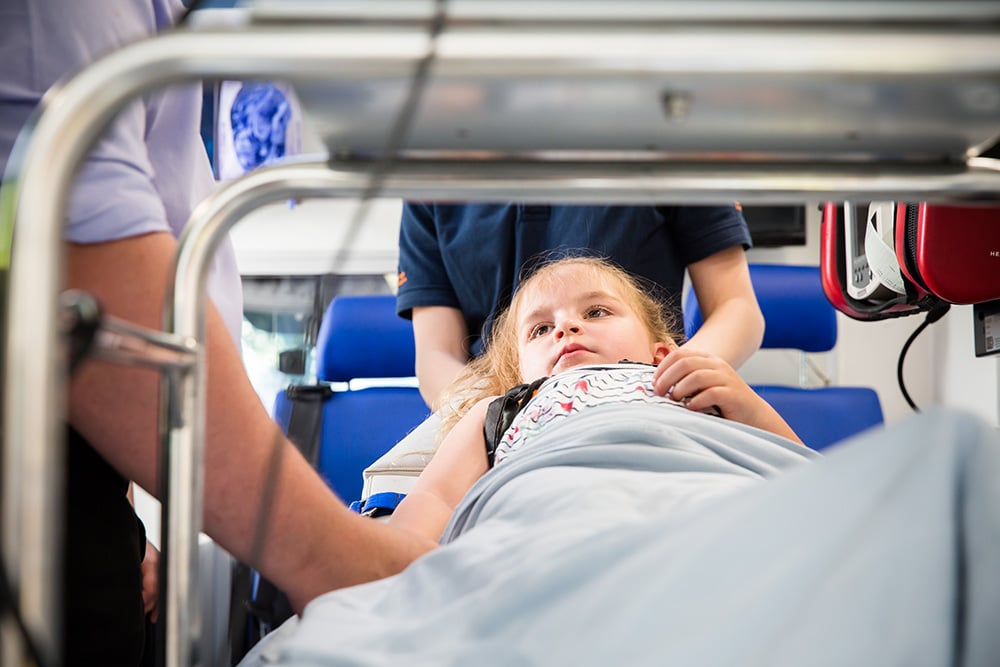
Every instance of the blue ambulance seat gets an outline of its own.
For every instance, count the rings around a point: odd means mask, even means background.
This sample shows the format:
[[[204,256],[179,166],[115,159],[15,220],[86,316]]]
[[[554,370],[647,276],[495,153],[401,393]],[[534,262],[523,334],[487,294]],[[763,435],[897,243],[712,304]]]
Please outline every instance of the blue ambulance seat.
[[[353,295],[335,297],[323,317],[316,345],[317,377],[322,386],[329,387],[323,395],[318,435],[317,469],[342,500],[350,502],[361,498],[363,470],[430,415],[430,410],[420,395],[414,379],[414,344],[410,322],[396,316],[394,295]],[[286,431],[298,391],[293,387],[278,394],[274,409],[274,418]],[[400,379],[409,384],[400,387]]]
[[[823,293],[818,267],[806,266],[750,264],[750,273],[753,286],[765,320],[765,330],[762,349],[792,349],[804,352],[825,352],[833,349],[837,340],[836,312]],[[814,388],[795,386],[753,384],[753,389],[773,406],[810,448],[821,449],[884,421],[878,394],[868,387],[828,386]],[[694,294],[690,289],[685,305],[685,332],[690,338],[704,321]]]
[[[275,420],[302,451],[341,499],[349,503],[361,498],[364,470],[431,414],[419,393],[415,381],[414,348],[411,323],[396,316],[394,295],[365,295],[334,297],[324,316],[316,343],[317,385],[291,386],[277,395],[272,413]],[[231,595],[229,645],[232,660],[239,660],[264,636],[293,614],[286,597],[275,586],[246,565],[238,563],[234,566]]]

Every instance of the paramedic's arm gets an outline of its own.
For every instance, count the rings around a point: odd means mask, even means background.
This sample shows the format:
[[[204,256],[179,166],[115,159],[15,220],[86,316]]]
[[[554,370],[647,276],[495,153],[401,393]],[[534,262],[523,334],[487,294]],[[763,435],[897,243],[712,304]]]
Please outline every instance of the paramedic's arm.
[[[468,329],[461,311],[456,308],[441,306],[413,307],[412,320],[416,355],[415,363],[420,392],[426,403],[435,411],[440,407],[439,401],[444,391],[463,369],[468,359]]]
[[[207,313],[207,401],[204,530],[237,558],[257,568],[287,594],[297,612],[314,597],[331,589],[383,577],[396,572],[434,545],[351,513],[331,492],[270,419],[248,379],[237,350],[216,310],[210,304]],[[69,420],[120,473],[159,497],[157,423],[160,374],[151,370],[92,361],[82,364],[70,383]],[[171,235],[163,232],[92,245],[67,244],[67,286],[91,291],[99,299],[107,313],[159,330],[168,271],[177,245]],[[260,554],[251,553],[259,521],[266,521]],[[262,506],[263,492],[272,473],[276,482],[267,506]]]
[[[391,525],[429,539],[438,540],[457,506],[465,494],[480,477],[488,471],[483,430],[486,410],[493,397],[478,402],[454,427],[448,434],[410,492],[393,513],[390,519]]]
[[[760,346],[763,339],[764,320],[752,288],[745,252],[740,245],[719,252],[688,266],[689,275],[704,317],[704,324],[684,347],[719,355],[735,368],[739,368]]]

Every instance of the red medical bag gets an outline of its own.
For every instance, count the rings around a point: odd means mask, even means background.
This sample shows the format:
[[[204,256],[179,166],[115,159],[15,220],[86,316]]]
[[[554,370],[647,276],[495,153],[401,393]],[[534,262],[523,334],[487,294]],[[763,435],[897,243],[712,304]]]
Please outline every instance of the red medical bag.
[[[871,202],[859,205],[828,202],[824,207],[821,238],[821,273],[824,291],[835,307],[854,319],[875,320],[919,313],[946,304],[973,304],[1000,299],[1000,206],[978,204],[947,205],[920,203]]]
[[[896,251],[901,271],[912,281],[928,292],[948,302],[956,304],[975,304],[1000,298],[1000,207],[984,205],[945,205],[921,203],[917,204],[898,204],[897,218],[904,220],[906,224],[896,226]]]

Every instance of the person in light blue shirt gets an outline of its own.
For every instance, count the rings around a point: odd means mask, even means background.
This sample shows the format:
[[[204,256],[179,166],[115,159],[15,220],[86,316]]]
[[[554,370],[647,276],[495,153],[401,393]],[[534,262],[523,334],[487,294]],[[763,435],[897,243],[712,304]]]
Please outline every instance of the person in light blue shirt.
[[[324,483],[270,419],[243,369],[238,348],[242,292],[232,252],[227,246],[217,256],[210,281],[206,331],[207,403],[204,528],[219,544],[284,589],[297,612],[318,593],[395,573],[434,544],[353,514]],[[158,445],[159,375],[153,371],[92,361],[82,364],[70,381],[67,413],[69,424],[65,550],[61,553],[64,609],[62,653],[65,665],[138,665],[145,647],[144,607],[149,608],[151,590],[143,598],[144,531],[126,497],[130,479],[158,496]],[[158,330],[178,237],[193,207],[216,187],[200,136],[201,86],[190,84],[148,93],[124,108],[82,166],[70,198],[65,230],[65,285],[95,294],[107,314]],[[179,0],[2,0],[0,10],[0,173],[5,173],[15,139],[49,87],[103,55],[172,25],[184,9]],[[269,479],[273,482],[267,505],[263,504]]]

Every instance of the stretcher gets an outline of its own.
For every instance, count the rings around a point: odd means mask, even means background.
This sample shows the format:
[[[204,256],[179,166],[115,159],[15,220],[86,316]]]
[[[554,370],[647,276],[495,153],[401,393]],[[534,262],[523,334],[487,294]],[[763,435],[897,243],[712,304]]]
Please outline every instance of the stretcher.
[[[168,665],[192,665],[199,626],[193,563],[201,514],[202,396],[201,342],[205,268],[219,240],[248,210],[286,198],[387,196],[414,199],[603,203],[743,201],[773,203],[831,200],[996,201],[1000,174],[997,162],[980,155],[1000,137],[1000,8],[994,2],[626,2],[560,1],[342,2],[266,0],[247,8],[239,25],[201,21],[111,54],[53,92],[30,128],[2,199],[4,227],[12,225],[17,249],[11,261],[4,400],[5,488],[4,556],[19,586],[23,617],[44,646],[55,646],[57,548],[60,497],[55,477],[62,455],[55,428],[61,414],[40,408],[61,391],[58,321],[60,223],[74,169],[100,132],[128,100],[160,86],[196,78],[276,78],[292,82],[327,149],[325,154],[257,171],[225,187],[196,211],[176,261],[176,280],[164,327],[148,344],[181,351],[167,365],[164,445],[169,446],[165,600]]]

